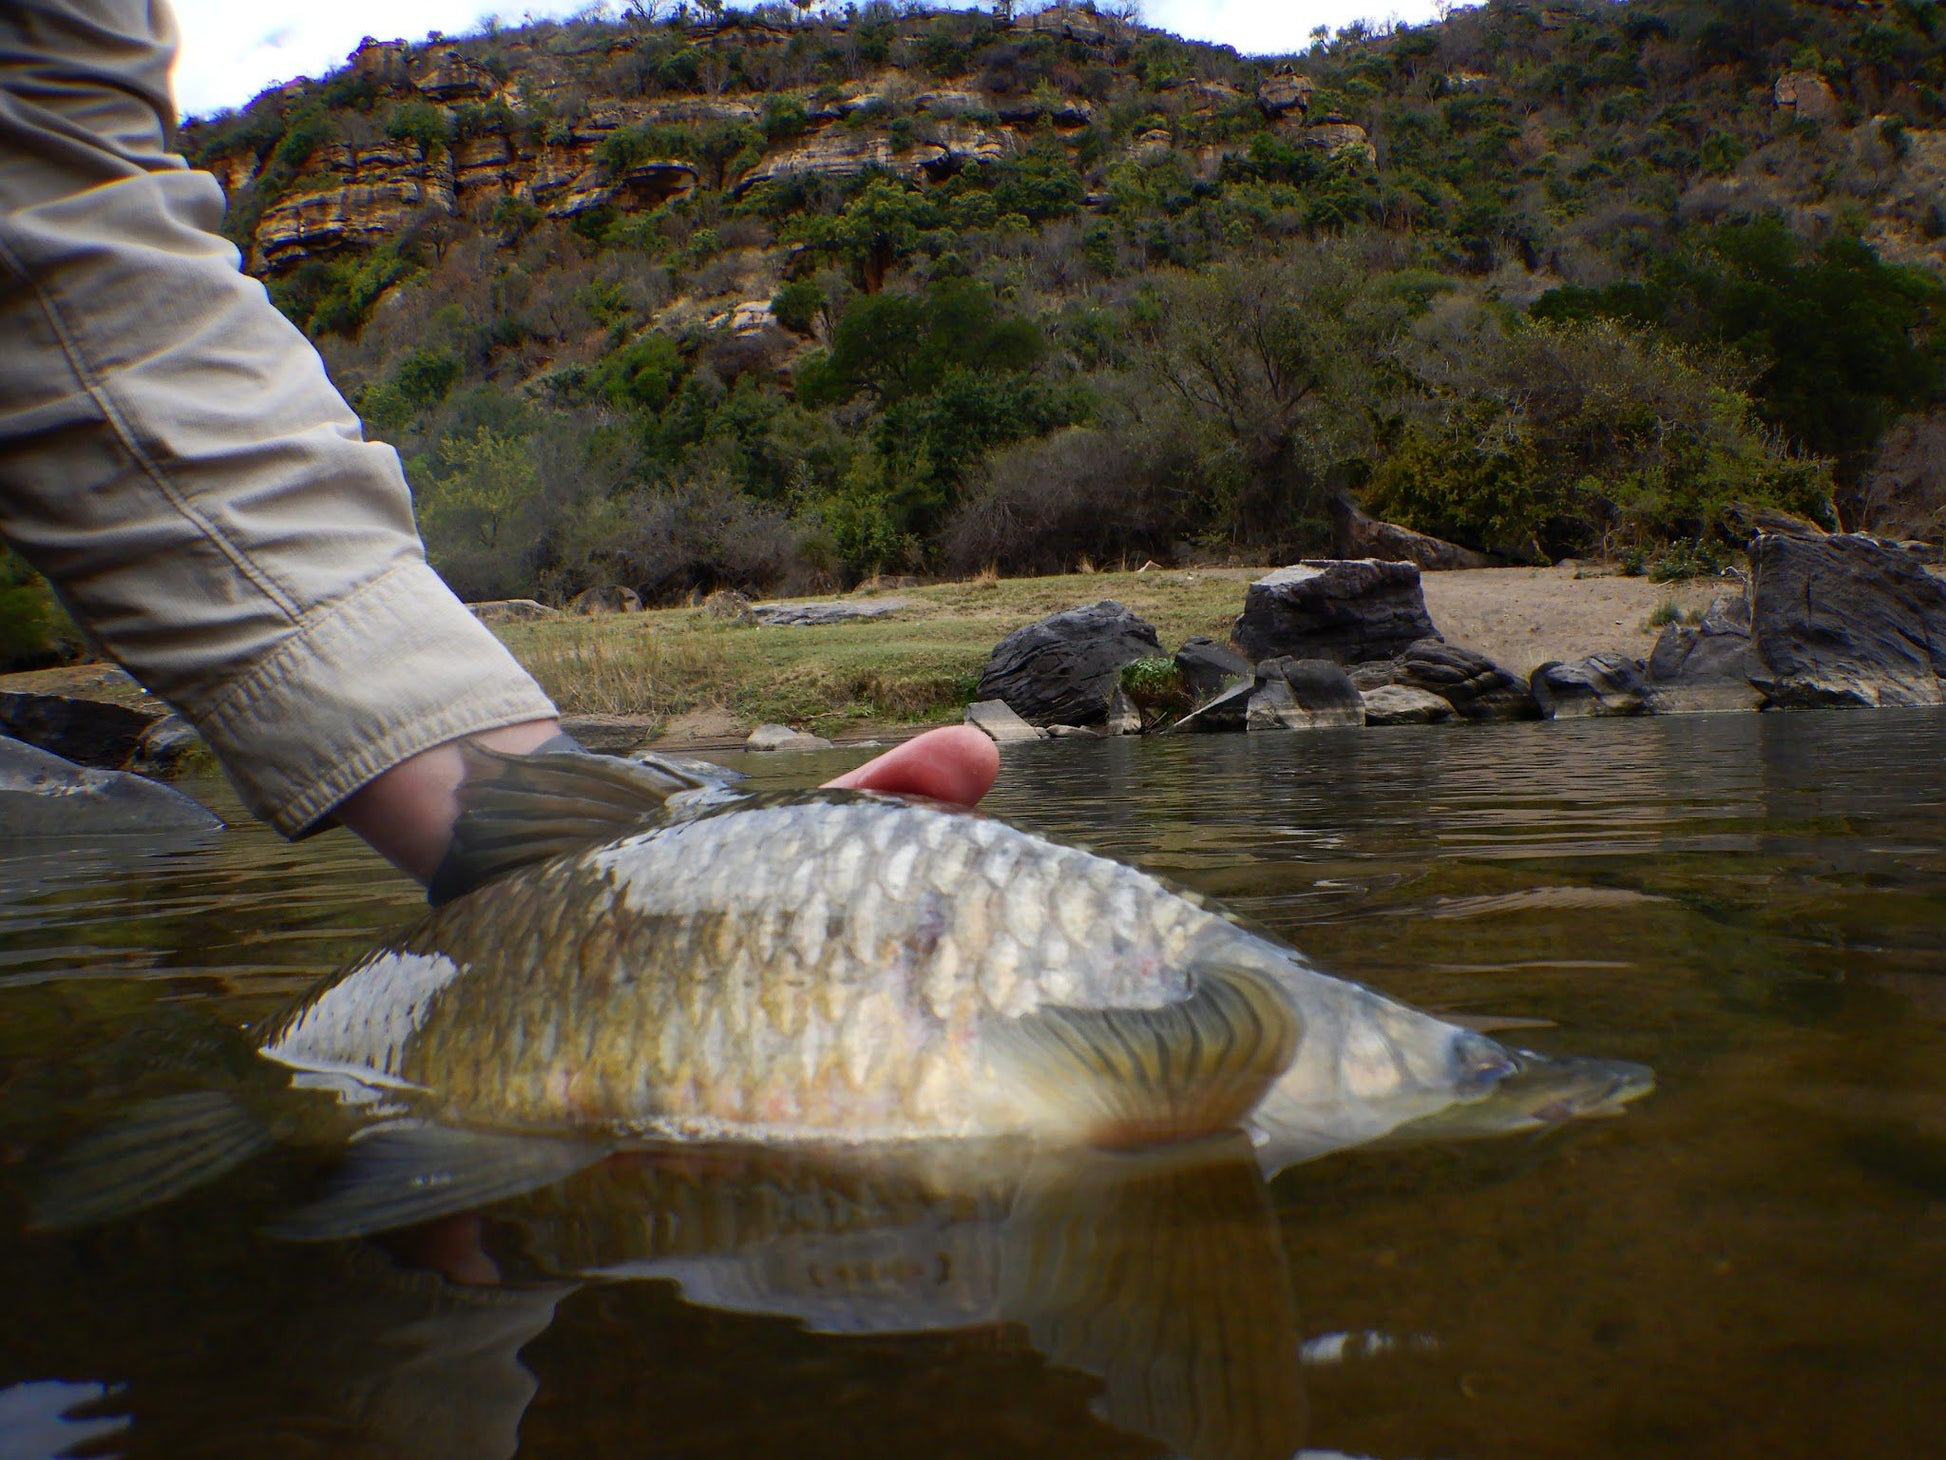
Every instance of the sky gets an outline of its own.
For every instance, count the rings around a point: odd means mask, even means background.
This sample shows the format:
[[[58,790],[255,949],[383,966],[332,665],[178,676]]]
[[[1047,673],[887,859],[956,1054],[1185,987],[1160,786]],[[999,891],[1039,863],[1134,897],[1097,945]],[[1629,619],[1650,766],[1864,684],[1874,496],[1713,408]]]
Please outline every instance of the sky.
[[[514,0],[497,7],[492,0],[205,0],[174,0],[182,40],[176,79],[178,107],[189,116],[240,105],[268,86],[302,75],[319,76],[341,64],[362,37],[422,39],[430,29],[456,33],[474,29],[483,17],[497,14],[504,23],[588,10],[588,0]],[[1337,28],[1355,19],[1422,22],[1433,15],[1436,0],[1144,0],[1142,11],[1147,24],[1191,38],[1227,44],[1247,54],[1302,50],[1319,24]]]

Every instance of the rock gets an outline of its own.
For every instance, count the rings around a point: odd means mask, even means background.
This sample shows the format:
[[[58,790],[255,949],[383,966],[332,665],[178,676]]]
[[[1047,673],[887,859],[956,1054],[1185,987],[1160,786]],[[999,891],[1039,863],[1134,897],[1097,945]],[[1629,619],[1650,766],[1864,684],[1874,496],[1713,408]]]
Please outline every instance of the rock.
[[[869,621],[889,617],[911,606],[907,599],[886,599],[868,602],[846,603],[766,603],[752,605],[750,611],[759,623],[770,625],[815,626],[856,621]]]
[[[19,740],[0,736],[0,832],[10,836],[72,836],[222,829],[223,822],[199,803],[169,787],[129,773],[85,767]]]
[[[1544,715],[1551,718],[1626,716],[1646,713],[1649,708],[1649,690],[1643,664],[1617,653],[1601,652],[1572,663],[1550,661],[1537,667],[1530,678],[1530,688]]]
[[[1108,709],[1102,729],[1107,735],[1115,736],[1140,734],[1143,727],[1141,714],[1124,689],[1118,684],[1110,698]]]
[[[1365,722],[1363,701],[1342,666],[1327,659],[1296,659],[1287,656],[1265,661],[1255,668],[1260,695],[1272,695],[1265,703],[1265,713],[1277,715],[1285,728],[1322,728],[1362,726]],[[1284,696],[1274,695],[1274,688],[1281,683],[1288,693],[1289,707],[1283,705]],[[1259,707],[1253,698],[1250,712],[1254,722]]]
[[[1384,659],[1348,666],[1347,675],[1354,687],[1362,694],[1371,690],[1400,683],[1403,669],[1396,659]]]
[[[138,751],[144,738],[166,712],[159,703],[150,711],[90,699],[29,692],[0,692],[0,734],[86,766],[109,769],[125,769]]]
[[[1366,130],[1357,124],[1340,121],[1324,121],[1284,133],[1299,145],[1334,152],[1346,147],[1357,148],[1374,155]]]
[[[969,705],[965,712],[965,723],[975,726],[998,743],[1043,739],[1048,733],[1025,721],[1005,701],[995,699],[979,701]]]
[[[1451,720],[1455,712],[1451,703],[1432,692],[1403,685],[1387,684],[1362,692],[1366,725],[1371,726],[1441,723]]]
[[[1051,738],[1103,738],[1105,732],[1100,728],[1063,725],[1046,726],[1045,734]]]
[[[722,589],[711,593],[702,601],[701,608],[704,614],[711,619],[742,624],[755,624],[758,620],[750,601],[745,595],[732,589]]]
[[[1255,671],[1251,662],[1243,656],[1207,637],[1194,637],[1185,641],[1175,654],[1174,661],[1195,702],[1200,704],[1236,685],[1254,680]]]
[[[588,750],[604,754],[625,754],[636,749],[646,741],[655,724],[654,718],[646,715],[593,713],[580,715],[564,715],[560,717],[561,729]]]
[[[486,67],[466,57],[456,45],[448,44],[429,48],[421,57],[411,76],[412,84],[429,99],[443,103],[490,98],[498,88],[498,80]]]
[[[1391,657],[1413,643],[1439,635],[1425,609],[1418,566],[1409,563],[1362,560],[1310,560],[1278,570],[1251,584],[1233,635],[1237,647],[1256,661],[1287,655],[1302,658],[1328,658],[1344,665]]]
[[[204,742],[192,726],[179,715],[172,713],[153,718],[124,768],[147,777],[165,777],[179,773],[188,762],[206,752]]]
[[[981,700],[1002,699],[1031,724],[1103,724],[1124,664],[1163,656],[1156,630],[1118,602],[1104,602],[1059,613],[1011,633],[994,648],[975,691]]]
[[[833,742],[826,738],[798,731],[788,726],[773,723],[759,726],[751,732],[746,741],[746,748],[752,752],[819,751],[833,748]]]
[[[1413,563],[1423,571],[1438,571],[1499,566],[1498,558],[1366,515],[1349,497],[1340,495],[1332,503],[1334,550],[1342,559],[1369,558]]]
[[[1248,725],[1249,708],[1257,692],[1256,682],[1253,677],[1232,685],[1169,727],[1169,733],[1183,732],[1244,731]]]
[[[1650,711],[1657,714],[1709,713],[1757,710],[1764,705],[1764,695],[1753,686],[1748,676],[1750,665],[1749,603],[1742,594],[1714,599],[1699,626],[1665,625],[1645,666]]]
[[[1904,548],[1864,535],[1835,535],[1818,539],[1766,534],[1752,544],[1750,680],[1774,705],[1785,708],[1832,706],[1935,706],[1946,700],[1946,585]]]
[[[341,142],[320,145],[305,164],[307,177],[319,184],[285,196],[264,210],[253,235],[256,264],[272,272],[285,271],[320,253],[330,253],[343,246],[378,242],[393,238],[425,213],[452,213],[454,204],[450,155],[431,160],[416,141],[398,140],[359,146]]]
[[[1811,71],[1786,71],[1779,76],[1773,87],[1773,104],[1780,111],[1807,122],[1818,124],[1841,120],[1842,108],[1833,90],[1823,76]]]
[[[587,615],[641,611],[641,599],[634,589],[619,585],[600,585],[584,590],[569,601],[567,608],[570,612]]]
[[[711,706],[689,711],[672,719],[665,727],[657,744],[680,744],[731,739],[740,734],[740,725],[724,708]]]
[[[1257,101],[1266,114],[1273,119],[1281,118],[1293,111],[1301,113],[1308,109],[1313,84],[1309,77],[1288,73],[1271,76],[1261,83],[1257,91]]]
[[[535,621],[559,616],[560,611],[532,599],[478,601],[466,605],[483,623],[492,624]]]
[[[1471,720],[1512,720],[1540,718],[1541,711],[1526,681],[1475,652],[1434,638],[1416,642],[1399,656],[1399,683],[1432,692],[1449,702],[1460,717]]]
[[[761,184],[797,175],[850,179],[874,170],[900,171],[900,162],[894,153],[889,133],[866,133],[840,127],[817,133],[796,146],[772,153],[737,180],[733,190],[738,196]]]

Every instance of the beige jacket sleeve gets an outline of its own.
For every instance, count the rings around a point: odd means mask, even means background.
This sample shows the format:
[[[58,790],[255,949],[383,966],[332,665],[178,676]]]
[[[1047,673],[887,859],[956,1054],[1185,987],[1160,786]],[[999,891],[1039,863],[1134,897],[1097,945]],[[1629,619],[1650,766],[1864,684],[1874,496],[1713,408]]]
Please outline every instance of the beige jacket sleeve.
[[[225,204],[218,184],[171,153],[173,22],[161,0],[46,0],[0,6],[0,533],[55,584],[78,618],[141,683],[176,706],[209,741],[251,808],[288,835],[306,831],[372,777],[416,753],[466,734],[553,715],[548,698],[426,565],[400,463],[391,448],[368,442],[313,349],[240,268],[236,250],[217,234]]]

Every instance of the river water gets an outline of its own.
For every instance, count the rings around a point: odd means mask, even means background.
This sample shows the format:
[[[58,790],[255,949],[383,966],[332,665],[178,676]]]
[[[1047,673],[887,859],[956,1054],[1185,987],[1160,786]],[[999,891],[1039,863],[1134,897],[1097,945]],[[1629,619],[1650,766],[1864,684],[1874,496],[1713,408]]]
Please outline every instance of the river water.
[[[1531,1137],[1343,1152],[1265,1182],[1224,1142],[1172,1161],[1076,1158],[948,1191],[922,1173],[729,1152],[612,1162],[550,1190],[393,1238],[294,1244],[265,1230],[314,1187],[331,1152],[296,1140],[171,1203],[76,1232],[30,1229],[29,1199],[57,1152],[147,1098],[198,1089],[259,1090],[269,1077],[239,1030],[415,912],[416,892],[337,833],[291,848],[249,824],[193,845],[0,846],[0,1455],[496,1457],[648,1455],[943,1456],[1828,1457],[1941,1454],[1946,1414],[1946,715],[1881,711],[1050,744],[1011,749],[990,809],[1215,895],[1337,971],[1437,1011],[1532,1021],[1503,1040],[1654,1065],[1660,1087],[1621,1116]],[[766,785],[832,774],[856,755],[755,763]]]

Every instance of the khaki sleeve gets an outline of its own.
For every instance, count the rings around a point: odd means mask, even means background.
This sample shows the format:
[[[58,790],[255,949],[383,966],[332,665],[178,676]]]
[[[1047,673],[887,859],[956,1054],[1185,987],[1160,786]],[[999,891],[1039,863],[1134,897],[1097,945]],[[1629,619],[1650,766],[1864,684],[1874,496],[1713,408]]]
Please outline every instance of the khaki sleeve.
[[[77,617],[141,683],[176,706],[207,739],[252,809],[290,836],[311,828],[353,791],[401,760],[462,735],[553,715],[549,699],[426,564],[396,452],[367,441],[308,341],[276,310],[218,233],[224,202],[218,185],[171,154],[167,73],[174,41],[167,9],[146,0],[61,0],[0,7],[0,450],[0,531],[55,584]]]

